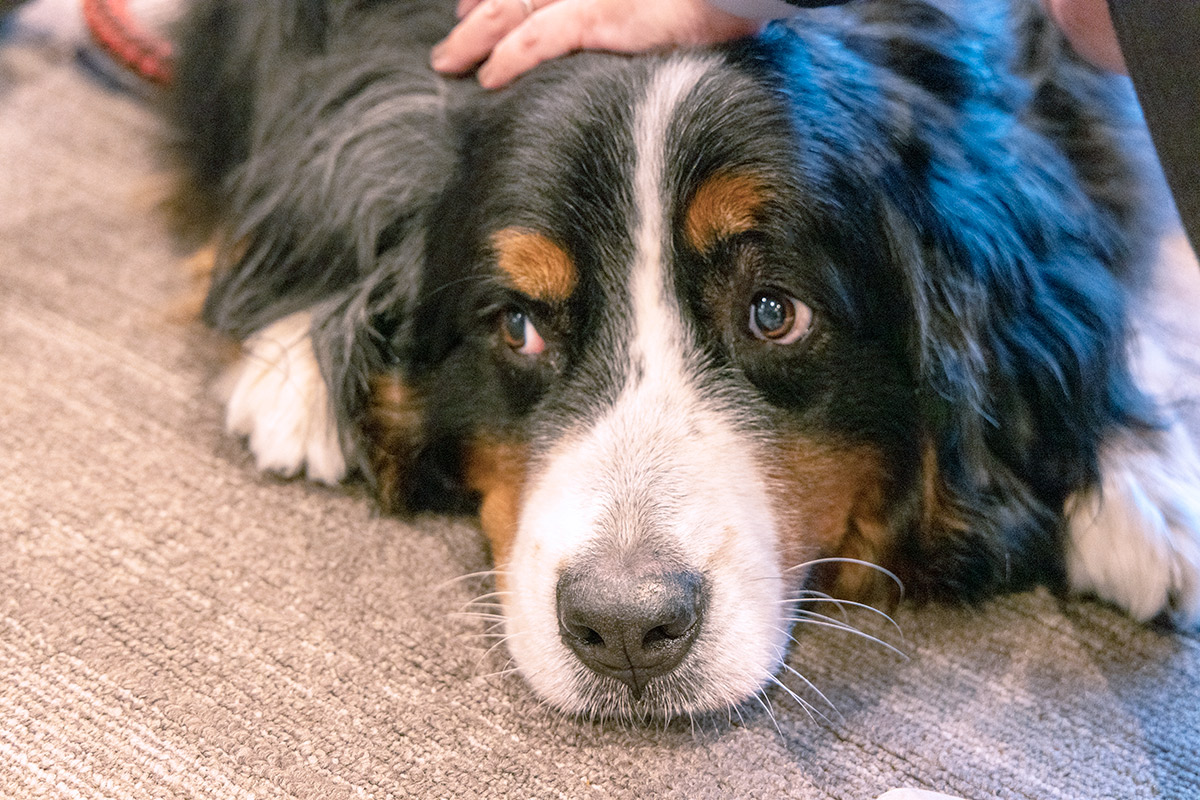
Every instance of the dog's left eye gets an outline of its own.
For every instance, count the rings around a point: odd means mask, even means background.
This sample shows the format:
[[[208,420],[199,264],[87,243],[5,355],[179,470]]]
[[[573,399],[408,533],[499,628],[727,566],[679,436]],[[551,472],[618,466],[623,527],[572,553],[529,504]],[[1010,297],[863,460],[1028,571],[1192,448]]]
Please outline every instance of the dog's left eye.
[[[756,338],[780,345],[791,344],[801,339],[811,329],[813,318],[812,310],[799,300],[780,291],[771,289],[758,291],[750,304],[748,326]]]
[[[538,355],[545,350],[545,341],[537,330],[528,314],[517,308],[509,308],[501,312],[499,320],[500,335],[506,345],[515,352],[524,355]]]

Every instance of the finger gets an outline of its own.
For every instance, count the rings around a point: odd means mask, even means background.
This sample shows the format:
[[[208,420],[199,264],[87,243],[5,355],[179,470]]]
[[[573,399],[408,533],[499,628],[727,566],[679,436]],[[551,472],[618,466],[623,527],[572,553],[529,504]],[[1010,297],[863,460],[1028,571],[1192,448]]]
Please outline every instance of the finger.
[[[456,7],[456,17],[460,20],[464,19],[474,8],[480,4],[484,0],[458,0]]]
[[[1075,50],[1096,65],[1113,72],[1124,73],[1127,69],[1105,0],[1092,0],[1088,2],[1068,2],[1064,0],[1048,0],[1046,5],[1050,15],[1060,27]]]
[[[431,53],[431,64],[436,71],[451,73],[460,73],[469,70],[485,58],[499,41],[525,19],[525,7],[521,0],[482,0],[451,32],[445,39],[434,47]]]
[[[576,0],[562,0],[543,8],[520,24],[493,46],[491,54],[478,73],[479,83],[486,88],[499,88],[540,63],[582,49],[591,23],[584,4]]]

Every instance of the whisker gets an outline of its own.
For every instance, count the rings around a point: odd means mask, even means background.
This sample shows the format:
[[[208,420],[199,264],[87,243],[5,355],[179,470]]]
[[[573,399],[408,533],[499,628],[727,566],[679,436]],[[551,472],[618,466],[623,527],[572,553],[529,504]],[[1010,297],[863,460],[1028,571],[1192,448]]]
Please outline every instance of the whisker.
[[[497,620],[487,624],[484,630],[463,634],[469,638],[477,638],[494,636],[496,631],[504,626],[506,622],[505,620]]]
[[[826,600],[827,601],[836,601],[832,595],[812,589],[801,589],[796,594],[789,598],[785,598],[776,602],[781,604],[799,600],[816,601]]]
[[[794,603],[805,603],[828,602],[836,605],[844,610],[845,607],[860,609],[871,613],[887,621],[896,631],[903,641],[905,635],[900,625],[887,613],[875,607],[868,604],[854,601],[830,598],[826,599],[808,598],[797,598]]]
[[[457,611],[453,612],[448,612],[447,616],[455,619],[474,620],[503,621],[506,619],[503,615],[491,613],[475,611]]]
[[[840,626],[857,631],[861,631],[861,629],[846,620],[839,620],[827,615],[812,610],[804,609],[793,609],[791,613],[795,616],[785,616],[785,619],[795,622],[799,622],[807,620],[817,620]]]
[[[479,601],[475,600],[470,600],[460,605],[459,610],[465,612],[472,609],[477,609],[482,613],[494,613],[499,614],[502,610],[502,605],[494,601],[486,600]]]
[[[783,668],[795,676],[800,680],[825,703],[836,716],[842,721],[845,719],[834,703],[809,679],[797,670],[784,662]],[[831,720],[821,714],[822,718],[832,724]]]
[[[768,702],[770,698],[766,698],[765,691],[760,689],[751,696],[763,707],[781,739],[785,739],[776,717]]]
[[[476,634],[468,637],[467,641],[475,648],[491,647],[495,642],[503,639],[505,635],[498,633],[490,634]]]
[[[449,579],[433,587],[435,591],[442,591],[461,583],[472,579],[492,577],[496,577],[508,574],[507,571],[494,569],[465,574]]]
[[[893,645],[879,638],[855,628],[836,621],[825,621],[817,619],[800,617],[801,618],[784,618],[790,621],[807,626],[828,627],[863,638],[891,651],[904,660],[909,660],[909,656]]]
[[[500,636],[497,641],[490,646],[483,656],[485,658],[512,639],[516,636],[516,633],[509,634]]]
[[[478,668],[485,661],[490,658],[493,653],[499,648],[520,634],[516,633],[511,633],[499,637],[496,641],[481,654],[475,663],[475,667]],[[506,664],[514,663],[511,656]]]
[[[489,601],[494,603],[494,599],[510,596],[513,592],[505,591],[494,591],[480,595],[468,602],[473,604],[487,602]]]
[[[848,621],[840,620],[814,611],[802,609],[792,609],[792,616],[786,615],[782,617],[783,621],[796,623],[819,622],[828,626],[856,633],[861,632],[859,628]]]
[[[518,667],[507,667],[507,668],[478,676],[479,680],[487,680],[506,677],[520,672]]]
[[[772,684],[778,687],[791,697],[809,717],[811,721],[815,722],[818,715],[828,723],[829,721],[827,718],[813,707],[812,704],[802,698],[795,692],[788,687],[780,680],[774,676],[770,676],[769,680]]]
[[[845,608],[840,605],[839,601],[835,599],[831,596],[820,592],[814,592],[809,596],[798,596],[781,600],[776,604],[785,606],[791,611],[797,610],[797,606],[803,604],[832,603],[837,605],[842,619],[846,624],[850,625],[849,615]]]
[[[503,619],[498,619],[488,623],[483,631],[479,631],[465,635],[472,638],[485,637],[495,635],[495,631],[504,627],[507,621]]]
[[[880,573],[894,582],[903,597],[904,591],[903,582],[891,571],[881,566],[865,560],[843,557],[827,557],[808,561],[786,568],[783,572],[792,572],[803,569],[824,564],[836,563],[851,564],[867,567]]]

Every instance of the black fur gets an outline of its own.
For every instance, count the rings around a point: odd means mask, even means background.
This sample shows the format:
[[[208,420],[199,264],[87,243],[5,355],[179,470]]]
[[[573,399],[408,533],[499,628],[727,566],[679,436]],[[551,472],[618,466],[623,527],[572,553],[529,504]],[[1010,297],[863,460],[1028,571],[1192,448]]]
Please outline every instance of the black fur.
[[[891,545],[879,555],[917,595],[976,599],[999,590],[1062,580],[1061,516],[1067,495],[1097,481],[1097,449],[1116,428],[1149,424],[1150,414],[1124,365],[1124,282],[1137,275],[1151,231],[1139,160],[1141,136],[1124,87],[1072,58],[1032,2],[881,0],[814,12],[719,52],[724,66],[691,100],[690,124],[675,131],[677,202],[715,170],[738,165],[773,176],[776,201],[760,236],[701,256],[676,242],[678,288],[716,375],[765,408],[762,419],[876,445],[889,457]],[[204,310],[207,323],[240,338],[299,308],[315,308],[315,341],[348,449],[369,454],[370,376],[393,373],[418,389],[425,418],[405,457],[407,479],[384,502],[456,506],[460,444],[483,430],[555,429],[568,416],[602,406],[614,387],[601,352],[619,345],[620,298],[608,290],[631,246],[627,229],[630,103],[661,57],[576,56],[546,65],[499,93],[483,93],[470,81],[438,78],[427,66],[429,48],[453,23],[447,2],[201,0],[182,28],[170,113],[180,134],[179,154],[223,248],[223,261]],[[578,263],[581,287],[564,308],[536,308],[547,330],[565,345],[561,361],[532,369],[491,356],[488,320],[512,298],[486,274],[486,236],[498,222],[552,230]],[[738,344],[704,300],[731,287],[738,258],[761,259],[766,273],[803,287],[822,321],[821,335],[802,354],[779,354]]]

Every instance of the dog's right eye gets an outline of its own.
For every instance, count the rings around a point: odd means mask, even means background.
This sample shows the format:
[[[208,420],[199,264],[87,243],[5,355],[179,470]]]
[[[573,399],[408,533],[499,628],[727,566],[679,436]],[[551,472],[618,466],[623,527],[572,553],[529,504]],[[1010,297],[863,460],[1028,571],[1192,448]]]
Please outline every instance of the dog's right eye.
[[[528,314],[519,308],[507,308],[500,313],[498,323],[501,338],[506,345],[516,353],[533,356],[544,352],[546,344],[544,340],[537,330]]]

